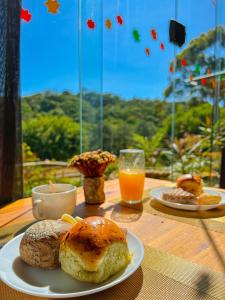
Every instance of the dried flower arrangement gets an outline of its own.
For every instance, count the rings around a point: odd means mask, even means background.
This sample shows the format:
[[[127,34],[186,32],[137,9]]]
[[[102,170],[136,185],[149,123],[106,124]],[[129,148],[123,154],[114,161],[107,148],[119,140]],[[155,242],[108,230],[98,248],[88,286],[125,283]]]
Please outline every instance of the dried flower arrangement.
[[[80,171],[84,176],[84,187],[85,201],[90,204],[102,203],[105,199],[104,188],[104,179],[103,175],[106,168],[109,164],[115,162],[115,156],[109,152],[100,150],[94,150],[96,151],[87,152],[74,156],[69,163],[69,167],[74,167]]]

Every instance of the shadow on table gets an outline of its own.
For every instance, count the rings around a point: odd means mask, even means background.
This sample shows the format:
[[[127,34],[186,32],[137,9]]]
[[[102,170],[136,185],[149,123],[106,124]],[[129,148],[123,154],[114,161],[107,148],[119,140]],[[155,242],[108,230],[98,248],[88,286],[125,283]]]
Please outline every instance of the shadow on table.
[[[124,270],[110,278],[108,281],[98,284],[83,282],[77,280],[73,278],[64,272],[60,269],[50,270],[45,270],[41,269],[33,268],[24,263],[18,256],[13,263],[13,269],[15,273],[22,281],[22,285],[27,284],[31,285],[30,292],[36,292],[40,291],[43,293],[48,293],[48,289],[49,290],[54,293],[64,294],[65,293],[74,293],[92,290],[98,288],[100,288],[110,283],[118,278],[123,274]],[[143,283],[143,272],[140,266],[137,271],[126,280],[116,286],[109,289],[96,295],[92,295],[91,298],[87,297],[81,299],[112,299],[112,294],[114,299],[118,299],[131,300],[136,298],[142,287]]]
[[[90,216],[96,215],[101,216],[105,216],[106,214],[111,212],[111,216],[110,214],[111,219],[117,222],[121,222],[128,223],[136,221],[141,217],[143,210],[143,205],[142,203],[136,204],[132,204],[132,205],[124,203],[108,203],[100,205],[88,205],[83,202],[78,205],[77,206],[74,215],[77,215],[83,218]]]
[[[132,205],[120,203],[114,206],[111,213],[111,219],[117,222],[129,223],[137,221],[141,216],[143,211],[143,205],[142,203],[138,204]]]
[[[218,283],[213,276],[206,271],[202,273],[201,273],[196,280],[195,285],[195,286],[197,293],[196,295],[197,299],[204,297],[211,291],[221,290],[222,294],[220,292],[220,299],[225,299],[225,295],[224,286],[218,285]],[[217,245],[216,240],[214,239],[212,234],[207,227],[207,225],[204,220],[200,220],[203,229],[206,235],[215,254],[215,256],[221,267],[223,271],[221,272],[225,273],[225,258],[219,248],[219,246],[222,248],[223,246],[221,245]]]
[[[169,207],[166,206],[160,203],[156,200],[152,199],[150,202],[150,205],[153,209],[162,213],[171,215],[179,217],[188,218],[205,219],[212,218],[216,218],[225,216],[225,205],[224,207],[222,206],[218,208],[206,211],[188,211],[176,209]]]
[[[208,228],[207,225],[204,220],[200,220],[202,227],[212,247],[219,262],[223,269],[224,274],[225,272],[225,257],[223,257],[219,248],[212,234]],[[221,248],[225,247],[223,246],[225,245],[220,245]]]
[[[220,208],[215,209],[207,211],[186,211],[174,209],[163,205],[157,201],[153,199],[150,203],[150,204],[153,209],[165,214],[171,215],[183,218],[192,218],[196,219],[197,222],[200,222],[201,227],[205,233],[209,241],[211,246],[213,249],[218,260],[224,271],[225,273],[225,259],[221,253],[217,244],[214,238],[213,237],[212,232],[209,230],[205,220],[203,219],[207,219],[221,217],[225,215],[225,209],[220,207]],[[199,280],[200,280],[196,287],[199,292],[200,294],[201,292],[201,288],[204,284],[204,287],[210,284],[209,278],[204,274],[204,276],[201,276]]]

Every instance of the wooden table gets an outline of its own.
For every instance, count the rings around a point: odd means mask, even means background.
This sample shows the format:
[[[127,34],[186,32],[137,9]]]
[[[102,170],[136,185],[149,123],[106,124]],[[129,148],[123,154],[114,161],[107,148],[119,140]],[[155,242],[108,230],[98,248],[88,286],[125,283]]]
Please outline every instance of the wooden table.
[[[173,219],[168,218],[163,215],[154,214],[150,213],[144,208],[151,204],[149,199],[145,199],[145,205],[143,209],[133,209],[125,207],[116,201],[120,196],[118,180],[113,180],[105,182],[106,202],[100,206],[92,205],[85,205],[82,187],[78,189],[76,211],[76,215],[83,217],[91,215],[103,215],[138,235],[145,245],[161,250],[199,265],[207,267],[214,271],[225,273],[225,233],[209,230],[203,224],[199,226],[194,226],[185,222],[180,221],[179,218]],[[1,230],[12,227],[16,228],[21,226],[21,224],[30,223],[34,221],[31,206],[31,198],[27,198],[16,201],[0,210],[0,236]],[[145,190],[164,185],[171,185],[171,182],[146,178],[145,185]]]

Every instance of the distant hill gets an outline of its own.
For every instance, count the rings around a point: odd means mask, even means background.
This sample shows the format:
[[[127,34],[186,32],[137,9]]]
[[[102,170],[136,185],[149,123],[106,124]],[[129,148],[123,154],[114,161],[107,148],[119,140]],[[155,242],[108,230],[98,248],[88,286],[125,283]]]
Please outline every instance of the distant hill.
[[[80,148],[80,103],[79,94],[74,95],[67,92],[57,94],[50,92],[46,92],[22,98],[22,109],[24,136],[24,141],[30,146],[32,151],[39,157],[43,159],[45,158],[63,160],[70,158],[74,153],[78,153]],[[119,97],[109,94],[104,94],[102,98],[103,108],[103,139],[104,149],[107,149],[117,154],[121,148],[133,147],[137,146],[136,141],[137,136],[143,137],[150,142],[152,140],[157,141],[156,147],[167,147],[170,140],[171,122],[171,103],[157,99],[153,100],[133,99],[126,101]],[[211,118],[212,112],[212,106],[208,103],[201,103],[193,101],[176,103],[175,126],[175,136],[181,138],[185,133],[200,134],[200,127],[207,123],[207,119]],[[91,132],[92,144],[97,138],[94,130],[99,122],[101,99],[99,95],[94,93],[86,93],[83,97],[82,106],[84,138],[84,142],[88,148],[89,138],[88,132]],[[220,111],[224,116],[224,108]]]

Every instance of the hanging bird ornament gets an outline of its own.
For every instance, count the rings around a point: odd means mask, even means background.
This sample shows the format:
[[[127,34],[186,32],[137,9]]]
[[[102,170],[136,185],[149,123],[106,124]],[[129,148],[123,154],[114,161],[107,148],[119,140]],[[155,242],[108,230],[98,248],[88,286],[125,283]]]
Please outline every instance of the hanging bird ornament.
[[[153,40],[157,40],[157,33],[155,29],[152,29],[150,32]]]
[[[172,72],[173,74],[174,69],[173,64],[170,64],[169,70],[171,74]]]
[[[160,48],[163,52],[165,50],[165,46],[164,43],[160,43]]]
[[[86,23],[87,23],[88,28],[92,30],[96,27],[95,23],[92,19],[88,19]]]
[[[150,57],[150,50],[147,46],[145,49],[145,52],[148,57],[149,55]]]
[[[204,85],[206,85],[206,78],[202,78],[201,80],[201,84]]]
[[[186,59],[181,59],[181,65],[182,67],[186,67],[187,66],[187,62]]]
[[[20,18],[25,21],[28,22],[30,22],[32,18],[32,14],[29,12],[30,11],[22,8],[21,11]]]
[[[201,69],[200,70],[200,66],[201,65],[197,64],[195,66],[195,72],[199,75],[200,75]]]
[[[116,17],[117,21],[119,25],[123,25],[123,18],[119,15],[117,16]]]
[[[138,30],[134,29],[132,33],[133,35],[133,37],[136,42],[140,42],[140,35]]]
[[[106,28],[110,30],[112,27],[112,23],[110,19],[106,19],[105,24]]]
[[[55,14],[59,13],[58,12],[58,10],[60,6],[59,2],[56,0],[47,0],[45,3],[46,7],[47,5],[48,11],[49,12]]]

